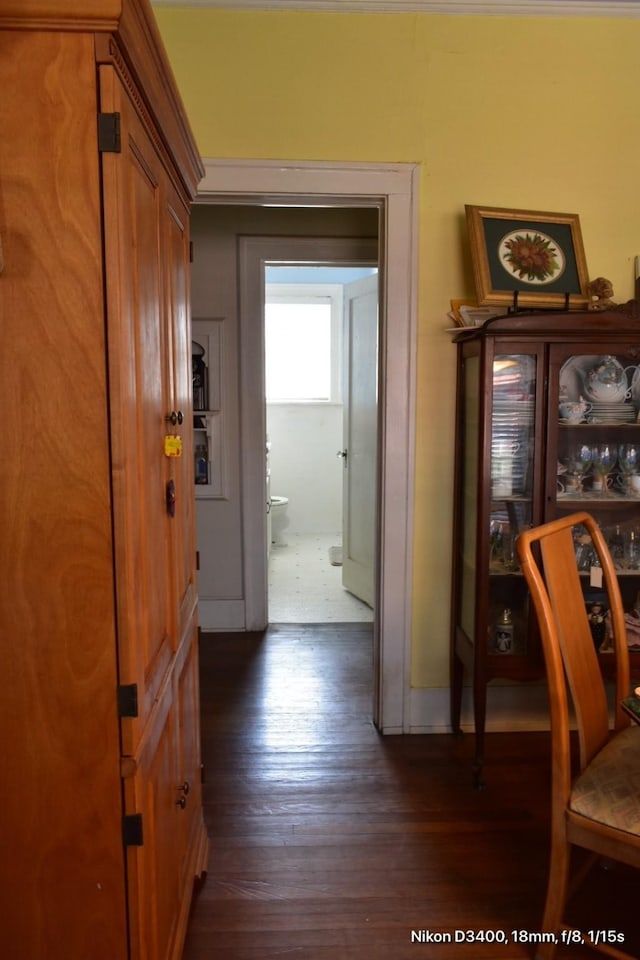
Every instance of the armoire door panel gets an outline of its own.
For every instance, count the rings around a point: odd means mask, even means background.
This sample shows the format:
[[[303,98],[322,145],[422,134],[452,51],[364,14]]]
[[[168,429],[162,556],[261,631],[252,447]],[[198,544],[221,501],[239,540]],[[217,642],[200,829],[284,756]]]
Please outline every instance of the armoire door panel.
[[[176,717],[178,751],[177,756],[178,781],[184,802],[177,824],[176,842],[178,846],[180,878],[180,899],[181,907],[177,922],[176,942],[182,942],[187,928],[189,906],[195,877],[200,876],[206,871],[208,859],[208,840],[203,826],[202,809],[202,776],[199,735],[199,677],[197,624],[194,617],[189,625],[186,638],[178,658],[174,680],[174,701]],[[170,959],[180,960],[180,953]]]
[[[170,413],[168,354],[170,345],[162,312],[162,218],[164,182],[167,178],[154,147],[125,89],[111,67],[100,67],[102,110],[120,114],[122,152],[103,154],[109,345],[110,400],[114,428],[112,432],[112,474],[116,551],[116,586],[120,683],[138,685],[139,718],[123,723],[124,753],[131,753],[173,657],[177,623],[171,592],[172,547],[170,542],[172,519],[168,514],[166,498],[170,472],[169,461],[164,452],[164,436],[173,429],[164,418]]]
[[[130,927],[130,960],[168,960],[172,955],[180,909],[180,883],[178,833],[182,810],[179,805],[178,774],[176,763],[176,716],[173,706],[173,692],[170,684],[164,688],[159,705],[153,716],[152,728],[145,739],[141,755],[136,757],[135,772],[125,779],[125,814],[141,815],[142,824],[142,844],[127,846],[127,863]]]
[[[196,621],[194,617],[189,625],[185,645],[185,654],[176,671],[174,694],[174,699],[178,728],[178,778],[185,791],[184,815],[179,821],[178,843],[182,852],[182,865],[181,888],[185,893],[192,884],[195,873],[194,857],[198,832],[201,825],[202,792],[201,783],[202,778],[199,731],[199,707],[198,642]]]

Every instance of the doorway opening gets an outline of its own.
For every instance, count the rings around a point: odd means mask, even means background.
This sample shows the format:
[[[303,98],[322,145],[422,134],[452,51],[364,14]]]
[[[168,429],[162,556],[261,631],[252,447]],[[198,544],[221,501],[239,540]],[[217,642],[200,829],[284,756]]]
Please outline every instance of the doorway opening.
[[[374,669],[373,720],[379,730],[387,735],[411,730],[411,619],[413,580],[413,499],[415,399],[415,364],[417,332],[417,280],[419,167],[415,164],[344,163],[307,161],[204,159],[205,177],[199,188],[199,205],[251,204],[274,208],[335,208],[372,207],[381,212],[379,243],[384,263],[380,278],[381,305],[386,322],[380,341],[379,518],[376,617],[374,624]],[[251,325],[241,306],[252,284],[261,282],[249,272],[240,283],[239,377],[242,388],[238,433],[229,437],[230,444],[240,442],[238,465],[242,477],[241,502],[236,512],[241,518],[242,581],[240,592],[220,599],[204,597],[200,605],[219,629],[223,616],[228,629],[261,630],[266,626],[266,555],[256,549],[255,533],[264,527],[264,445],[259,449],[264,426],[245,394],[256,386],[250,380],[256,346],[251,337]],[[258,372],[260,394],[263,398],[263,374]],[[227,565],[220,568],[221,579],[227,581]],[[244,238],[238,238],[238,255]]]
[[[378,264],[355,266],[311,263],[297,264],[265,263],[265,364],[267,481],[268,621],[274,623],[372,622],[373,618],[375,554],[377,452]]]
[[[271,500],[266,494],[267,405],[265,327],[267,284],[267,270],[315,265],[319,268],[360,267],[377,268],[380,262],[378,237],[301,236],[285,234],[279,236],[251,235],[240,237],[238,242],[241,367],[245,386],[243,392],[245,474],[255,476],[256,494],[252,496],[245,487],[245,519],[252,524],[251,551],[246,553],[247,608],[263,627],[268,622],[277,622],[273,611],[268,612],[268,524],[271,514],[266,512],[265,504]],[[365,526],[369,557],[366,602],[372,608],[376,607],[377,575],[376,561],[379,555],[379,527],[378,470],[380,465],[378,435],[378,406],[375,396],[368,409],[370,438],[366,464],[360,456],[351,457],[346,470],[335,455],[344,449],[344,436],[333,437],[339,442],[332,449],[331,466],[318,466],[312,487],[318,497],[331,469],[335,479],[343,478],[343,513],[348,519],[351,513],[354,485],[345,483],[354,477],[359,480],[354,516],[357,521],[364,510],[367,518],[358,525],[358,532]],[[374,339],[365,362],[367,381],[377,391],[378,375],[378,277],[377,273],[353,284],[372,283],[374,287],[373,331],[369,322],[369,342]],[[299,434],[292,458],[298,455],[296,469],[305,471],[305,462],[318,456],[311,437]],[[342,344],[341,356],[346,355],[342,376],[333,374],[327,389],[329,394],[350,389],[355,379],[349,372],[349,352]],[[348,311],[361,305],[363,299],[352,296],[350,284],[342,287]],[[353,580],[354,568],[350,551],[343,542],[343,571]],[[287,497],[294,517],[297,506],[283,486],[276,490],[271,476],[272,494]],[[303,405],[288,409],[290,422]],[[367,343],[363,337],[361,351],[352,351],[359,360]],[[320,427],[322,417],[315,405],[316,427]],[[302,622],[324,622],[312,619],[309,611]],[[269,453],[271,467],[276,451],[272,447]],[[276,484],[289,481],[276,474]],[[384,330],[384,316],[382,312],[379,329]],[[262,505],[259,517],[254,509],[256,504]],[[346,403],[343,408],[348,411],[355,405]],[[357,557],[361,553],[356,536]],[[341,323],[348,335],[350,327]],[[354,592],[363,597],[361,587]]]

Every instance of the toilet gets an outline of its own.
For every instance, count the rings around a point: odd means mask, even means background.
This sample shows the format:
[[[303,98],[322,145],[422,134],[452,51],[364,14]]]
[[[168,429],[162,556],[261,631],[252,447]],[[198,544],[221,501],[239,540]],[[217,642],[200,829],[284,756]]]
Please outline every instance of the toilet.
[[[288,498],[281,496],[271,496],[270,500],[271,534],[271,542],[277,546],[288,546],[283,535],[284,529],[289,525],[289,519],[287,515]]]

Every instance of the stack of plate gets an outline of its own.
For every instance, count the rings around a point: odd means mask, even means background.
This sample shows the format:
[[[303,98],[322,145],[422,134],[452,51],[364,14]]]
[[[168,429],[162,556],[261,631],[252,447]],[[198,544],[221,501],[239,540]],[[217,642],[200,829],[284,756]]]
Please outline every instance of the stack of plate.
[[[530,445],[534,422],[534,402],[527,400],[506,401],[494,400],[493,410],[492,451],[492,478],[494,489],[494,495],[499,496],[496,490],[504,490],[503,496],[523,494],[526,484],[526,475],[530,454]]]
[[[494,399],[493,412],[493,420],[495,425],[510,424],[524,426],[533,424],[535,407],[533,400],[504,400]]]
[[[587,416],[587,419],[592,422],[609,423],[621,423],[634,422],[636,418],[636,412],[633,404],[621,402],[593,402],[592,407]]]

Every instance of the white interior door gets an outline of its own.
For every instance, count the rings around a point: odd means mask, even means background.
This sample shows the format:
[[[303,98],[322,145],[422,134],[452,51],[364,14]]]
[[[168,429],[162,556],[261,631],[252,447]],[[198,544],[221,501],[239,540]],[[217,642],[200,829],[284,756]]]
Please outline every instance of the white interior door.
[[[378,356],[378,273],[344,286],[344,395],[343,472],[343,553],[342,582],[344,587],[369,605],[374,607],[376,517]]]

